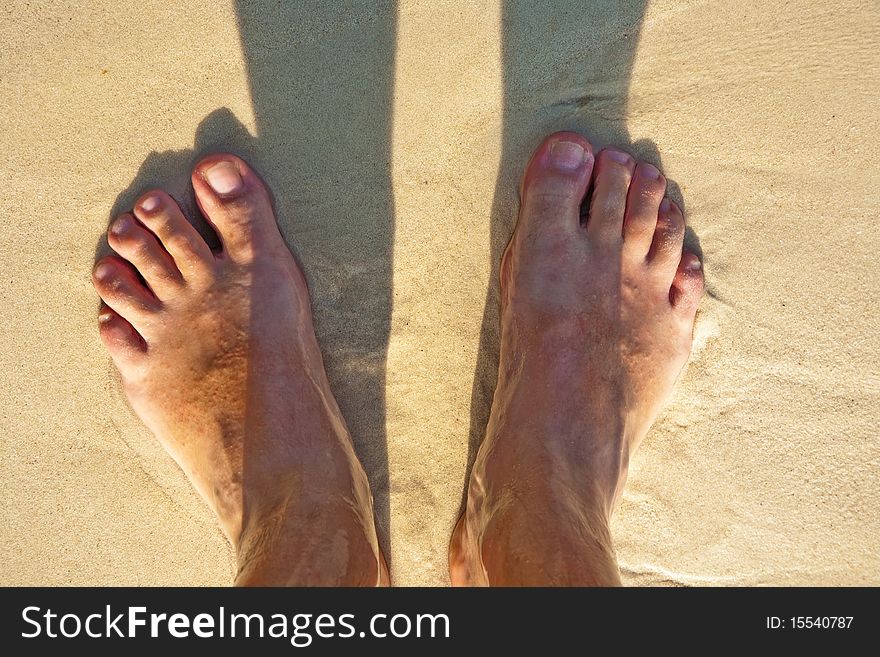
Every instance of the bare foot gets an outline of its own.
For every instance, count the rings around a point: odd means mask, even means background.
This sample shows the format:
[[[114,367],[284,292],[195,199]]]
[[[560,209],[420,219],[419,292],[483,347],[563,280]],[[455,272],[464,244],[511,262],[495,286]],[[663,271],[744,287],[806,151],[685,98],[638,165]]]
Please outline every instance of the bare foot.
[[[550,136],[535,152],[522,181],[520,218],[501,265],[501,340],[498,382],[486,435],[475,462],[469,485],[467,507],[453,535],[449,559],[453,584],[576,585],[620,584],[619,574],[609,532],[609,519],[624,486],[629,459],[662,407],[689,355],[696,309],[703,290],[701,263],[695,255],[683,250],[684,220],[678,205],[664,198],[666,181],[657,169],[618,150],[604,149],[594,161],[591,145],[579,134],[564,132]],[[579,209],[592,182],[589,216],[581,219]]]
[[[389,580],[377,542],[369,486],[328,383],[313,327],[307,283],[278,230],[267,189],[254,171],[240,158],[222,153],[202,160],[191,175],[197,202],[222,241],[222,251],[215,254],[185,218],[172,198],[158,189],[142,195],[132,213],[123,214],[112,223],[107,239],[117,255],[102,258],[96,265],[92,279],[101,298],[100,335],[121,374],[126,396],[137,414],[153,432],[215,512],[224,531],[238,553],[238,584],[375,585]]]

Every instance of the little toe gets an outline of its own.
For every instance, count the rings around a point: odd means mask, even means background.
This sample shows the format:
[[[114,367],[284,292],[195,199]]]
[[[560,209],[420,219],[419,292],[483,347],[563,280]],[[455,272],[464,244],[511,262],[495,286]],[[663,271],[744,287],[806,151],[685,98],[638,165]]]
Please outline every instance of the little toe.
[[[153,233],[140,224],[131,214],[125,213],[116,219],[111,225],[108,232],[108,243],[115,252],[134,266],[157,297],[162,298],[180,286],[183,281],[181,275],[172,258],[165,250]]]
[[[242,159],[230,154],[217,154],[205,158],[196,165],[192,175],[192,181],[197,201],[204,215],[217,232],[223,246],[224,254],[236,261],[247,261],[253,258],[255,249],[277,247],[283,243],[276,221],[269,191],[255,171]]]
[[[646,257],[651,247],[656,228],[659,210],[666,187],[666,180],[657,168],[647,162],[641,162],[636,165],[635,172],[628,191],[623,229],[624,241],[626,251],[640,258]]]
[[[695,313],[704,289],[704,278],[701,261],[696,255],[688,251],[684,251],[681,258],[670,289],[670,301],[674,307],[680,309],[687,316],[692,318]]]
[[[143,226],[153,233],[173,260],[177,268],[186,280],[197,279],[204,276],[211,271],[214,265],[214,256],[206,242],[186,218],[175,200],[162,190],[153,190],[143,194],[134,207],[134,213]]]
[[[135,269],[130,263],[118,257],[106,256],[98,261],[93,271],[93,284],[104,303],[125,319],[143,335],[145,326],[149,324],[150,318],[160,309],[161,304],[148,288],[141,282]]]
[[[580,226],[580,209],[592,173],[594,161],[591,144],[581,135],[571,132],[558,132],[547,137],[534,153],[523,176],[521,187],[521,209],[518,227],[528,231],[549,228],[556,230],[574,232]]]
[[[137,360],[141,356],[146,353],[146,344],[144,340],[130,323],[108,306],[103,303],[99,315],[99,333],[101,339],[117,366],[122,366]]]
[[[593,188],[587,222],[587,233],[593,243],[619,245],[622,239],[622,230],[628,190],[635,167],[635,162],[629,154],[619,150],[606,148],[601,151],[597,159],[596,170],[594,175]]]
[[[668,199],[663,199],[659,209],[656,227],[648,257],[651,268],[662,281],[663,285],[669,285],[676,271],[682,255],[682,250],[685,231],[685,223],[682,211],[676,203]]]

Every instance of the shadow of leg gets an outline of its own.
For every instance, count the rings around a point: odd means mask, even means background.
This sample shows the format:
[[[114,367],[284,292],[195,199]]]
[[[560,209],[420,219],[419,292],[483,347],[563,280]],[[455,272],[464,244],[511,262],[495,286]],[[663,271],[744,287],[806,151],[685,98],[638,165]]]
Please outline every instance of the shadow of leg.
[[[464,502],[472,464],[484,435],[497,379],[499,334],[498,293],[498,266],[516,220],[518,202],[517,191],[520,176],[533,150],[548,133],[564,129],[580,132],[590,139],[596,149],[612,144],[632,150],[626,123],[627,97],[631,72],[646,0],[616,3],[590,2],[585,6],[566,0],[556,0],[538,5],[520,0],[505,0],[503,14],[503,131],[500,167],[492,213],[490,253],[492,271],[484,314],[472,395],[469,449]]]
[[[390,175],[391,111],[396,19],[394,2],[376,2],[357,9],[318,3],[288,3],[243,0],[237,4],[240,34],[250,85],[257,133],[254,137],[227,109],[216,110],[199,125],[193,149],[153,154],[145,161],[129,188],[116,199],[110,219],[125,211],[148,188],[161,187],[174,197],[211,246],[218,247],[218,240],[195,207],[189,177],[193,164],[206,153],[229,150],[250,162],[272,189],[280,230],[304,269],[310,285],[316,329],[331,384],[372,487],[379,540],[385,554],[389,554],[389,508],[387,452],[385,433],[385,365],[391,310],[391,261],[394,225]],[[97,258],[109,251],[105,236],[97,245]]]
[[[317,335],[324,354],[329,378],[372,486],[380,543],[388,556],[389,528],[388,468],[385,429],[385,365],[391,310],[391,261],[394,225],[390,175],[391,111],[396,20],[394,2],[366,3],[355,7],[331,3],[238,0],[237,7],[242,45],[247,65],[258,135],[252,160],[274,191],[282,233],[299,259],[310,282]]]

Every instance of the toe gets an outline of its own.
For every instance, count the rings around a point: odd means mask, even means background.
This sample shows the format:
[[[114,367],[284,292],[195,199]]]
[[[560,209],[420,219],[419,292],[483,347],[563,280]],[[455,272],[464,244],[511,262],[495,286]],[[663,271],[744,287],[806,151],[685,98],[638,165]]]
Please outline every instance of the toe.
[[[629,154],[615,149],[604,149],[597,158],[596,171],[594,178],[594,186],[587,223],[587,232],[592,242],[608,244],[619,244],[622,238],[622,230],[628,191],[635,167],[635,162]]]
[[[526,230],[549,227],[555,230],[567,230],[573,232],[580,226],[580,207],[589,183],[594,161],[591,145],[583,136],[572,132],[558,132],[545,139],[531,158],[524,175],[521,188],[521,212],[518,226]]]
[[[268,189],[253,169],[242,159],[230,154],[216,154],[208,157],[199,162],[193,171],[192,178],[196,199],[205,217],[213,226],[222,242],[224,254],[235,261],[246,261],[253,258],[254,250],[283,243],[277,225]]]
[[[702,268],[702,264],[697,256],[691,252],[685,251],[682,255],[670,289],[670,300],[674,307],[679,309],[688,316],[692,318],[695,313],[704,289],[704,278]]]
[[[173,198],[161,190],[153,190],[144,194],[135,205],[134,213],[141,224],[153,233],[164,249],[172,258],[177,268],[186,280],[197,279],[210,272],[214,264],[214,256],[204,240],[186,218]]]
[[[623,229],[625,250],[641,259],[648,255],[656,228],[659,209],[666,187],[665,179],[657,168],[645,162],[640,162],[636,166],[632,181],[630,185],[627,198]]]
[[[181,285],[183,279],[173,260],[153,234],[143,226],[128,212],[119,217],[112,223],[108,232],[108,243],[114,251],[134,266],[157,297],[162,298]]]
[[[99,295],[105,304],[130,323],[142,335],[151,318],[160,308],[160,303],[152,293],[141,281],[132,265],[118,257],[108,256],[99,260],[93,272],[93,283]]]
[[[101,339],[114,361],[119,365],[125,365],[136,360],[146,352],[146,344],[144,340],[131,324],[109,307],[103,304],[99,314],[99,331]]]
[[[652,269],[661,279],[664,285],[670,284],[681,259],[683,242],[685,231],[685,224],[682,212],[676,203],[664,198],[660,205],[656,226],[651,247],[648,256],[648,260]]]

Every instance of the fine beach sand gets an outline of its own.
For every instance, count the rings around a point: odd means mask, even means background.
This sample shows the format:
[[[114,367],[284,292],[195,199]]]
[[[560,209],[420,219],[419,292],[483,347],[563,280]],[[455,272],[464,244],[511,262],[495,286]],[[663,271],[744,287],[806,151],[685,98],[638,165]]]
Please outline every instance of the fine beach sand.
[[[362,3],[371,9],[305,9],[273,2],[189,2],[175,10],[167,2],[31,3],[12,0],[0,8],[0,256],[3,537],[0,585],[223,585],[232,581],[234,558],[213,519],[184,477],[128,409],[97,333],[97,300],[88,278],[107,221],[149,186],[160,184],[186,203],[189,168],[199,154],[225,147],[249,159],[275,190],[283,233],[306,268],[331,380],[374,485],[377,513],[395,584],[448,584],[445,548],[459,510],[469,456],[486,420],[496,346],[494,271],[515,217],[517,179],[529,153],[545,133],[562,128],[581,130],[597,146],[616,144],[662,166],[687,211],[690,244],[704,254],[708,292],[701,305],[694,354],[670,404],[638,452],[613,530],[625,583],[672,585],[880,585],[880,359],[878,277],[880,12],[874,1],[632,0],[625,2],[434,2]]]

